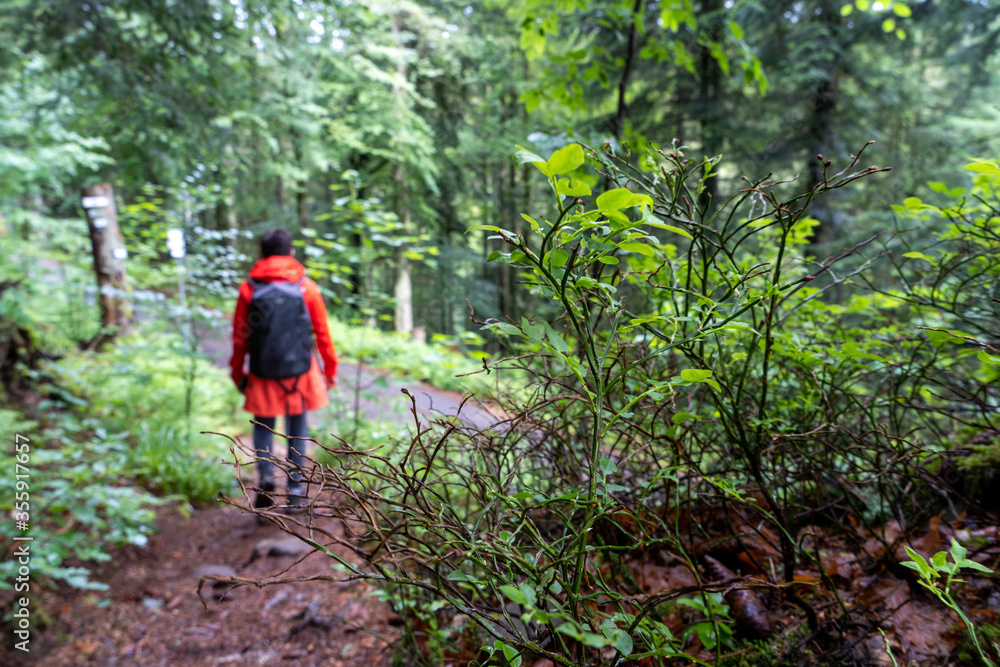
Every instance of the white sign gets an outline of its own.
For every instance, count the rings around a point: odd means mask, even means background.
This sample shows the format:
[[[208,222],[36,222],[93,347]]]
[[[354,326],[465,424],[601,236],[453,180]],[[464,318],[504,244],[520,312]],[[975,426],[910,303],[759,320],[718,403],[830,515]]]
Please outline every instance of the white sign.
[[[167,231],[167,247],[172,258],[183,258],[186,253],[186,248],[183,230],[179,228],[169,228]]]
[[[105,217],[98,217],[93,220],[93,224],[94,228],[100,229],[104,228],[108,226],[108,219]]]
[[[128,249],[120,247],[112,249],[112,254],[115,259],[126,259],[128,256]]]
[[[82,198],[82,206],[86,209],[107,207],[110,203],[108,198],[104,196],[88,196]]]

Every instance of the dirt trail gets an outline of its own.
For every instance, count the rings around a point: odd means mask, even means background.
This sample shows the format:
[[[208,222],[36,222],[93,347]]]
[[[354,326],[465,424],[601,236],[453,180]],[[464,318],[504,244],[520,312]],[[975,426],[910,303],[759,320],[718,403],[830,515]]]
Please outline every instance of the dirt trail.
[[[109,585],[108,591],[83,591],[65,587],[36,594],[36,605],[51,617],[34,628],[31,654],[11,653],[8,645],[0,649],[0,663],[67,667],[81,665],[188,665],[195,667],[225,665],[391,665],[399,632],[391,607],[374,596],[374,588],[366,583],[304,582],[278,586],[204,587],[205,603],[196,594],[202,573],[262,580],[268,576],[301,577],[338,574],[330,568],[332,561],[269,524],[259,527],[253,514],[221,504],[196,510],[187,519],[175,508],[160,509],[157,522],[159,530],[146,547],[115,550],[111,561],[96,567],[92,579]],[[340,387],[330,398],[351,410],[354,383],[359,381],[365,392],[362,408],[371,418],[407,419],[408,400],[399,391],[405,385],[416,399],[421,416],[455,415],[463,397],[425,385],[404,382],[346,362],[341,366]],[[224,324],[204,333],[202,348],[220,367],[226,367],[229,353]],[[487,427],[498,420],[484,408],[466,403],[460,417],[478,427]]]
[[[66,667],[81,665],[149,665],[206,667],[220,665],[390,665],[398,633],[390,607],[372,596],[373,589],[366,583],[299,583],[277,586],[203,587],[204,605],[196,592],[202,573],[258,579],[269,576],[300,577],[331,575],[330,560],[270,525],[258,526],[254,516],[232,507],[218,506],[196,511],[188,520],[174,510],[159,512],[159,532],[144,549],[124,549],[95,573],[95,579],[110,585],[107,592],[56,591],[41,595],[40,605],[54,614],[50,627],[36,635],[38,642],[26,664]]]

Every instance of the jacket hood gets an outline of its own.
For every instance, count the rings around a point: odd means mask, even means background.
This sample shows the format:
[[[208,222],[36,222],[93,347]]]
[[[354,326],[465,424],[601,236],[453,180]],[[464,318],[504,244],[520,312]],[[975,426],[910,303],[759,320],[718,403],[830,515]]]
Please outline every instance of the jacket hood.
[[[306,271],[304,266],[291,256],[279,255],[275,255],[258,260],[249,273],[251,279],[265,281],[281,281],[296,282],[305,276]]]

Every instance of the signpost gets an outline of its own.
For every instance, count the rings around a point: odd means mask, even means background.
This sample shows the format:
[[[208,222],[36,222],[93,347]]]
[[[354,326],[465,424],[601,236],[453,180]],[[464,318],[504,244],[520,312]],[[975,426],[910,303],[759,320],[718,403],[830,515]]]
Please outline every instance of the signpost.
[[[98,289],[98,301],[100,306],[102,325],[105,329],[111,329],[118,333],[126,332],[131,328],[132,312],[127,296],[129,290],[124,259],[128,256],[119,228],[112,187],[108,182],[83,188],[81,202],[87,217]]]
[[[179,269],[178,295],[183,317],[182,331],[185,347],[190,347],[191,325],[186,300],[186,265],[185,261],[186,247],[183,229],[170,227],[167,231],[167,247],[171,256],[176,259]]]

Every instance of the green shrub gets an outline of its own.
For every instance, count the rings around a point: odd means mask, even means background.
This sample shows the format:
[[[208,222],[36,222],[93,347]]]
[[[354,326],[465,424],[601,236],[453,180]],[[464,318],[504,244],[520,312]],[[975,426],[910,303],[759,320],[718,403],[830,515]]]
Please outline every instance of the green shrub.
[[[50,580],[63,581],[75,587],[101,589],[103,585],[90,580],[86,562],[109,560],[108,547],[128,545],[144,546],[154,529],[155,515],[151,508],[161,501],[142,489],[131,486],[127,472],[130,447],[125,433],[109,434],[94,419],[81,418],[70,412],[57,413],[45,419],[46,426],[22,419],[16,412],[0,410],[0,420],[28,439],[28,482],[30,529],[27,533],[17,530],[13,521],[0,523],[0,534],[9,539],[17,535],[31,535],[34,545],[45,545],[40,557],[31,559],[32,580],[38,582]],[[0,481],[0,509],[6,514],[14,509],[15,475],[5,475]],[[1,587],[10,588],[18,569],[16,558],[0,563]],[[0,464],[13,472],[14,459],[6,448]]]
[[[510,422],[481,433],[446,420],[394,446],[342,456],[335,473],[317,470],[315,482],[341,493],[322,508],[351,522],[365,569],[339,558],[340,564],[383,582],[385,594],[410,619],[405,648],[427,665],[440,662],[442,649],[454,641],[454,616],[467,616],[477,628],[484,655],[512,663],[541,656],[563,665],[583,664],[614,653],[612,662],[646,657],[686,659],[683,637],[674,637],[656,615],[663,604],[682,597],[690,619],[687,632],[721,651],[731,630],[717,590],[707,586],[700,596],[637,596],[622,558],[626,553],[665,548],[696,573],[699,565],[669,509],[685,499],[732,504],[781,537],[783,581],[790,581],[801,552],[791,538],[789,517],[798,501],[788,488],[802,481],[815,456],[813,444],[790,441],[778,457],[764,454],[776,434],[791,432],[816,412],[802,396],[814,392],[817,361],[794,325],[781,318],[810,302],[810,271],[801,259],[813,224],[805,210],[814,197],[871,172],[837,174],[810,193],[781,201],[777,184],[761,181],[723,207],[695,208],[715,161],[694,165],[678,152],[649,154],[660,166],[646,173],[612,156],[591,156],[617,186],[582,204],[591,189],[576,172],[585,162],[580,146],[569,146],[546,160],[522,152],[520,160],[538,164],[552,186],[555,213],[550,220],[525,216],[532,231],[520,234],[487,226],[510,247],[490,259],[518,267],[522,281],[547,307],[517,323],[491,321],[485,328],[506,337],[517,356],[491,365],[518,369],[532,380],[527,401],[505,403]],[[863,347],[846,356],[841,384],[864,394],[871,360]]]
[[[177,336],[143,331],[119,340],[115,346],[107,351],[75,355],[51,367],[62,385],[86,402],[86,412],[109,430],[129,435],[128,474],[164,494],[178,494],[195,503],[210,503],[219,492],[231,489],[234,483],[232,472],[223,462],[231,457],[218,438],[202,435],[202,431],[231,431],[249,426],[242,419],[241,396],[235,391],[227,374],[199,355],[189,354]]]

